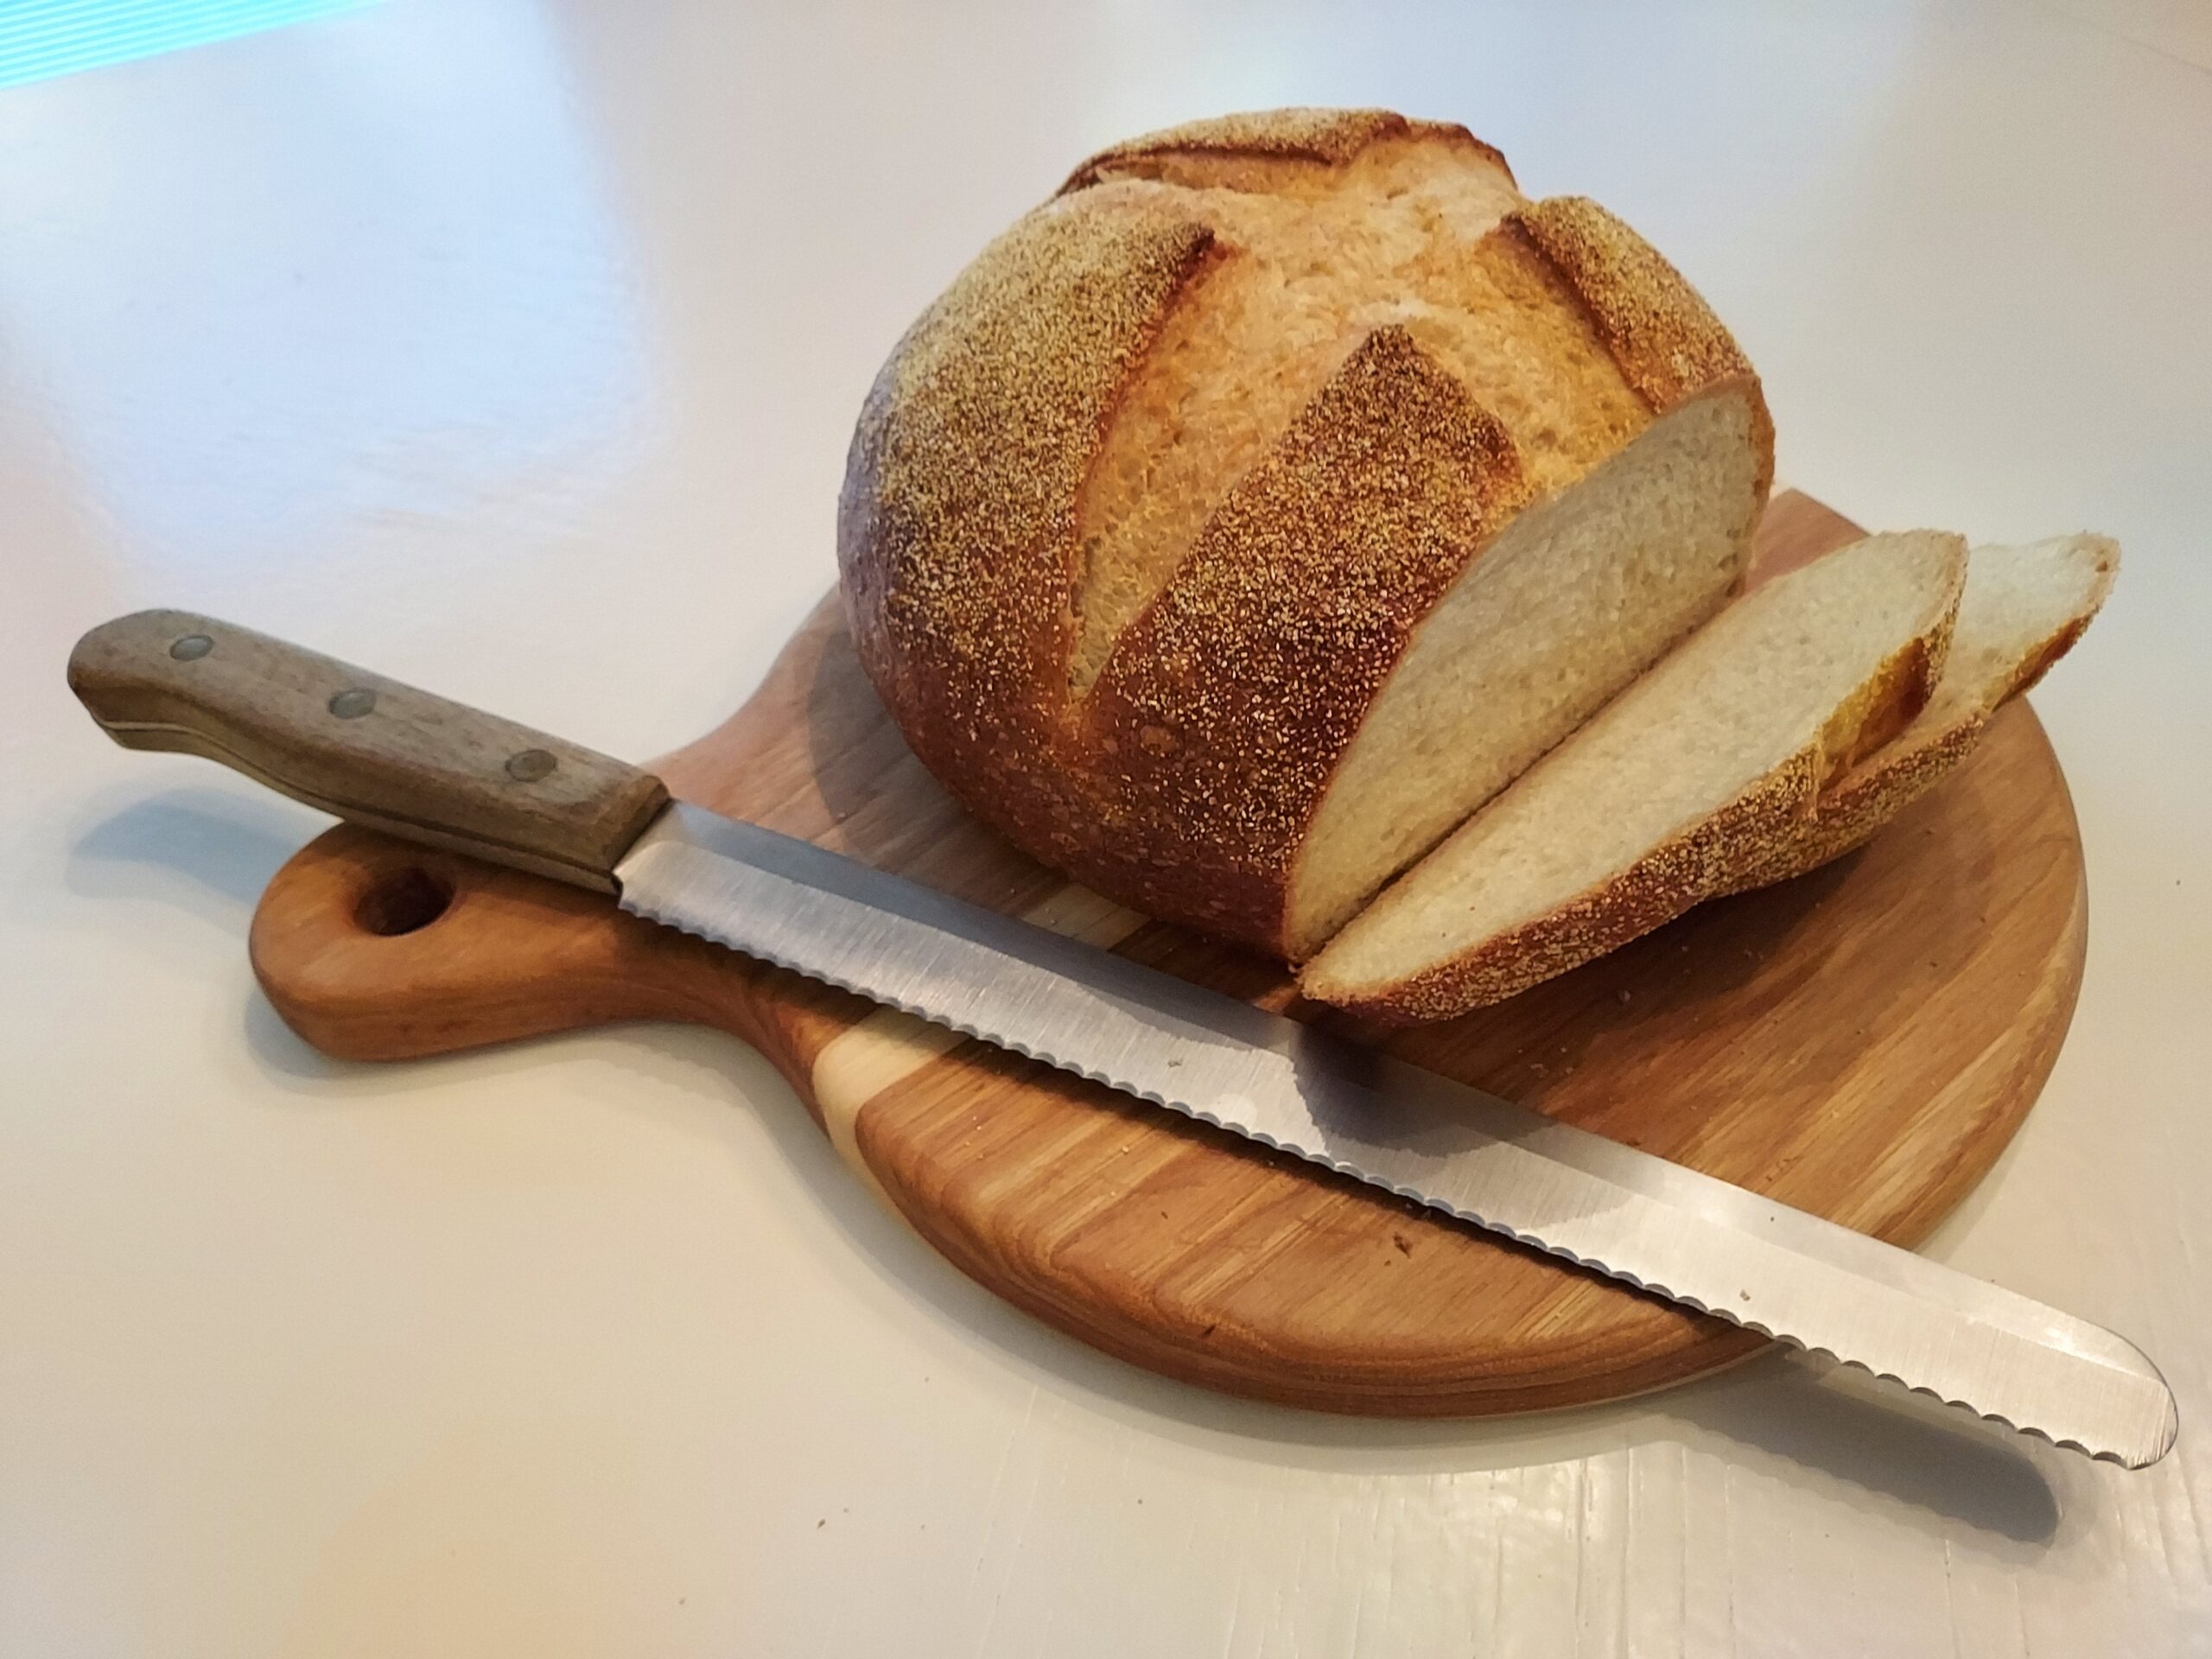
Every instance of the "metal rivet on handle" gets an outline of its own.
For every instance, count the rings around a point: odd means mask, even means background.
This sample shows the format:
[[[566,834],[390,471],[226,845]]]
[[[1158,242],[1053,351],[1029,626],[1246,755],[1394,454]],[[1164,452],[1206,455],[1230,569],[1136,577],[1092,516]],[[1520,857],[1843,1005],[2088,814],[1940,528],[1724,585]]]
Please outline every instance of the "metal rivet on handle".
[[[181,661],[192,661],[206,657],[213,649],[213,642],[210,637],[201,633],[193,633],[178,638],[168,649],[173,658]]]
[[[556,769],[557,762],[554,755],[541,748],[531,748],[517,753],[509,759],[505,765],[505,770],[512,778],[524,783],[535,782],[547,776]]]
[[[376,699],[374,691],[363,688],[354,688],[340,692],[331,698],[327,705],[330,713],[341,719],[354,719],[365,715],[374,709]]]

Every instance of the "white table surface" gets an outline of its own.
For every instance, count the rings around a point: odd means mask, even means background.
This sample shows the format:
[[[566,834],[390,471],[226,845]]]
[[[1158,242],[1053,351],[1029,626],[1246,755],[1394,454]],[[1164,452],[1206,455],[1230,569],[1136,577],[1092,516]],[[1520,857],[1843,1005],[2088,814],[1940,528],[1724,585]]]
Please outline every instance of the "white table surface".
[[[2212,13],[2188,0],[1946,7],[1555,9],[779,5],[387,0],[357,12],[0,93],[0,1655],[25,1656],[2153,1654],[2212,1652],[2212,1113],[2207,1113],[2212,720]],[[673,747],[733,708],[832,576],[832,506],[852,416],[893,337],[975,250],[1097,143],[1197,113],[1291,103],[1376,103],[1463,121],[1506,149],[1532,193],[1590,193],[1632,220],[1693,276],[1764,371],[1788,478],[1868,522],[2018,539],[2091,526],[2121,537],[2127,565],[2107,616],[2036,700],[2077,792],[2094,901],[2088,976],[2071,1039],[2019,1141],[1932,1248],[1954,1263],[2126,1332],[2160,1360],[2182,1402],[2179,1451],[2134,1474],[1872,1395],[1783,1355],[1648,1401],[1501,1425],[1365,1424],[1217,1399],[1104,1359],[995,1302],[873,1205],[756,1056],[695,1030],[632,1028],[415,1066],[335,1065],[294,1039],[256,993],[243,945],[257,891],[321,820],[203,763],[110,747],[65,693],[62,659],[85,626],[157,601],[224,613],[629,756]]]

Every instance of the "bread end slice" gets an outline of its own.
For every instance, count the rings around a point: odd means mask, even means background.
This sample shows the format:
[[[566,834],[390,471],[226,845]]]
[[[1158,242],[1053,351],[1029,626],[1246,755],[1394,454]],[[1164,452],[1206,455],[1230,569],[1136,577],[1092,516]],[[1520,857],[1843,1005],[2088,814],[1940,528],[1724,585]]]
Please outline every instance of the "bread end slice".
[[[2032,687],[2080,639],[2108,594],[2119,569],[2120,547],[2109,537],[2083,533],[2023,546],[1986,546],[1972,550],[1949,660],[1929,704],[1904,733],[1841,777],[1821,796],[1815,812],[1764,859],[1740,873],[1726,891],[1745,891],[1797,876],[1855,849],[1949,772],[1975,747],[1996,709]]]
[[[1921,711],[1945,659],[1965,578],[1964,542],[1934,531],[1868,537],[1755,591],[1699,632],[1360,913],[1306,968],[1300,983],[1307,995],[1390,1024],[1439,1020],[1498,1001],[1624,944],[1736,883],[1797,839],[1821,791],[1857,758],[1890,741]]]

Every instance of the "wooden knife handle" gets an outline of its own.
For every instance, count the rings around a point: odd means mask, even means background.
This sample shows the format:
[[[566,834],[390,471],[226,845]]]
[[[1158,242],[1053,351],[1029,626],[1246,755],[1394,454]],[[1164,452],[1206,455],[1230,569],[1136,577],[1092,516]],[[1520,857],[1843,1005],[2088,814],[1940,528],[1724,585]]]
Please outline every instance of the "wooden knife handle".
[[[257,632],[189,613],[154,609],[96,626],[78,643],[68,663],[69,685],[106,732],[126,748],[192,753],[221,762],[292,798],[359,824],[602,892],[614,892],[613,868],[669,797],[652,774],[600,754]]]

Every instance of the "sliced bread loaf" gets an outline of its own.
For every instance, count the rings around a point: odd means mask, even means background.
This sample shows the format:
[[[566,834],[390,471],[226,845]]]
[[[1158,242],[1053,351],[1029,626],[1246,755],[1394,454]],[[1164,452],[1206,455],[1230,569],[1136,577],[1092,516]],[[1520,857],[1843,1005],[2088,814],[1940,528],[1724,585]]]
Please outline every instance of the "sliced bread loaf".
[[[1771,477],[1772,429],[1751,365],[1688,282],[1629,227],[1587,200],[1525,198],[1498,154],[1460,129],[1372,111],[1281,111],[1195,124],[1102,151],[980,257],[901,340],[861,412],[841,501],[838,550],[857,654],[919,758],[958,799],[1028,853],[1122,903],[1296,960],[1309,955],[1382,886],[1732,599]]]
[[[1963,540],[1933,531],[1869,537],[1758,589],[1722,613],[1522,776],[1346,925],[1300,976],[1306,995],[1389,1022],[1437,1020],[1493,1002],[1613,949],[1732,885],[1798,833],[1825,786],[1904,729],[1925,706],[1942,667],[1965,577]]]
[[[2023,546],[1987,546],[1972,550],[1948,658],[1929,705],[1903,734],[1844,775],[1821,796],[1815,814],[1729,889],[1737,892],[1795,877],[1856,849],[1950,771],[1977,744],[1991,715],[2004,702],[2026,691],[2080,638],[2109,593],[2120,563],[2117,543],[2086,533]]]

